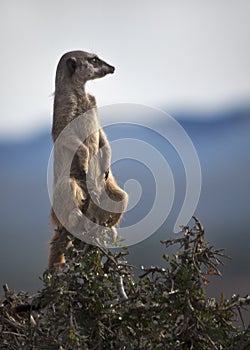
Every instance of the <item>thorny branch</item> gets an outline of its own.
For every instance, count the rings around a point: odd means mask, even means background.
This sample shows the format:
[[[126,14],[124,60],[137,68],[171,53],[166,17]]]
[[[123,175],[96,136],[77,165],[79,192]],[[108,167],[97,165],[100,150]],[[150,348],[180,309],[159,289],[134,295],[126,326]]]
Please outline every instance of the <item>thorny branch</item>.
[[[250,305],[250,296],[241,297],[236,294],[227,300],[222,293],[220,300],[206,297],[206,287],[210,275],[220,275],[219,268],[225,256],[222,249],[216,249],[205,241],[205,231],[198,219],[194,218],[195,224],[193,228],[183,227],[182,236],[161,242],[167,248],[173,245],[179,246],[171,257],[164,253],[164,265],[142,268],[142,274],[137,282],[132,275],[132,267],[126,260],[127,251],[123,249],[116,253],[102,247],[81,247],[76,245],[65,251],[67,262],[65,268],[55,273],[46,270],[43,277],[44,288],[33,297],[23,292],[16,293],[4,285],[5,298],[0,305],[0,348],[6,350],[24,349],[45,350],[91,350],[95,349],[122,350],[138,349],[195,350],[248,350],[250,345],[250,329],[244,320],[242,310]],[[236,315],[242,323],[235,324]]]

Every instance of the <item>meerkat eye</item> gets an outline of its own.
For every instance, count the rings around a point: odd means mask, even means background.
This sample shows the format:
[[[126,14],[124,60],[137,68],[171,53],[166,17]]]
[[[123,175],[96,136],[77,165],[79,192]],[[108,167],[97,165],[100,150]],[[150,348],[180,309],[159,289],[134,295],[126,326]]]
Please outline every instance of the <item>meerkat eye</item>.
[[[91,59],[91,63],[93,64],[97,64],[99,62],[99,58],[96,56],[92,58]]]

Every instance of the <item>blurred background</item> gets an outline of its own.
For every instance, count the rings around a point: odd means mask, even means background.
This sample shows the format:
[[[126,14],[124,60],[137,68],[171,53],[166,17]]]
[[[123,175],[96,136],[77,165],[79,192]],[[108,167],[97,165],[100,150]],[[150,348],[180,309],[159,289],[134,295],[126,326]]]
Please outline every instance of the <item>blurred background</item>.
[[[205,227],[207,240],[219,248],[224,248],[232,260],[225,261],[222,278],[212,278],[207,293],[218,297],[223,290],[227,298],[235,291],[244,295],[250,292],[249,257],[250,238],[249,225],[250,193],[250,41],[250,4],[248,0],[173,1],[135,1],[118,2],[114,0],[88,2],[84,0],[60,1],[2,0],[0,4],[0,26],[1,48],[0,62],[1,90],[0,158],[1,162],[0,183],[0,284],[8,283],[9,287],[33,292],[42,286],[39,278],[46,267],[49,243],[53,230],[50,224],[50,203],[47,188],[47,166],[52,146],[50,132],[52,117],[55,68],[61,55],[67,51],[77,49],[94,52],[117,68],[115,74],[100,80],[88,83],[88,90],[96,96],[99,106],[120,103],[133,103],[157,107],[169,113],[184,127],[196,149],[201,163],[202,177],[201,197],[195,212]],[[174,176],[176,191],[173,207],[164,224],[149,238],[129,248],[131,262],[137,266],[143,265],[160,264],[163,250],[159,240],[174,237],[173,228],[185,194],[185,172],[176,152],[158,136],[142,129],[120,125],[106,129],[110,141],[125,137],[132,137],[144,140],[156,147],[168,161]],[[116,163],[113,168],[119,184],[123,185],[129,179],[133,178],[141,183],[142,191],[141,201],[125,215],[122,226],[133,224],[146,214],[154,200],[155,183],[153,175],[143,164],[127,159]],[[137,122],[137,114],[128,116],[130,121]],[[154,120],[155,126],[159,128],[157,114]],[[103,124],[108,116],[102,116]]]

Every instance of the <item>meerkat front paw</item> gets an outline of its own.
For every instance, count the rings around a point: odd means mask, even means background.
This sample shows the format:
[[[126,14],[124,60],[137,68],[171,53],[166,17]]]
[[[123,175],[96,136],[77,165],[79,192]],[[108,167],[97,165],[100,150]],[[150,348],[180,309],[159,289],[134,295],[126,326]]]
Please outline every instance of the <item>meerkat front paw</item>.
[[[74,208],[69,215],[68,221],[69,225],[69,228],[75,228],[80,222],[83,216],[83,215],[80,209],[76,208]]]

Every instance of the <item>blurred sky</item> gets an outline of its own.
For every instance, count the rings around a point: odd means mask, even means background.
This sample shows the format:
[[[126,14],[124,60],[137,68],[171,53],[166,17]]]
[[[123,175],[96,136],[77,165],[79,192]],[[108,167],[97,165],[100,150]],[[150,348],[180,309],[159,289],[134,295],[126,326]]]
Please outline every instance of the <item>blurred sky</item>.
[[[81,49],[94,52],[117,68],[115,75],[89,83],[89,89],[97,97],[99,105],[124,102],[132,102],[162,107],[168,110],[175,108],[189,108],[212,109],[221,108],[229,104],[239,104],[249,100],[250,92],[250,0],[202,0],[176,1],[160,0],[156,1],[78,0],[42,0],[0,0],[0,33],[1,47],[0,64],[1,88],[0,95],[1,115],[0,138],[19,137],[50,126],[53,98],[55,68],[60,57],[64,52],[75,49]]]

